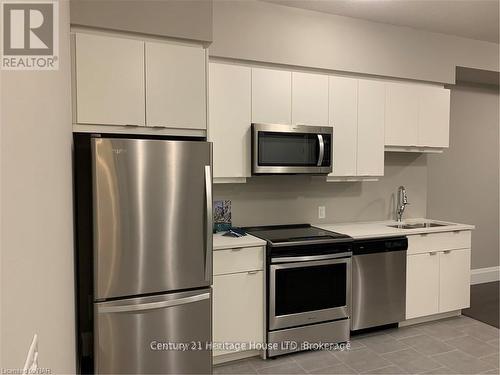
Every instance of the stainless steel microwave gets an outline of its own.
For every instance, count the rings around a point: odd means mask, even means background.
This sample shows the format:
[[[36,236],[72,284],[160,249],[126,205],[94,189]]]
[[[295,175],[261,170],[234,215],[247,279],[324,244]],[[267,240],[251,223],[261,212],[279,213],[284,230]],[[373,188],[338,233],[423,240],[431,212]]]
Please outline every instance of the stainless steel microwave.
[[[333,131],[332,127],[326,127],[298,125],[259,124],[255,123],[252,126],[252,175],[271,174],[327,174],[332,172],[332,153]]]

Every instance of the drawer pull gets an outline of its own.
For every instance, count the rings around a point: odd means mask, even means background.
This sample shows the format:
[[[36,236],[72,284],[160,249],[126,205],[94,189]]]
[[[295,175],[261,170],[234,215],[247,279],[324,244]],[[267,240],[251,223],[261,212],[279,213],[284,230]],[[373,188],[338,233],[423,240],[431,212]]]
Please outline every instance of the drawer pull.
[[[235,252],[240,251],[243,249],[241,248],[231,248],[231,251]]]
[[[254,270],[252,271],[248,271],[247,274],[252,275],[257,273],[258,271],[259,270]]]
[[[446,250],[442,253],[447,254],[451,253],[451,250]]]
[[[437,254],[437,252],[430,252],[429,255],[433,256]]]

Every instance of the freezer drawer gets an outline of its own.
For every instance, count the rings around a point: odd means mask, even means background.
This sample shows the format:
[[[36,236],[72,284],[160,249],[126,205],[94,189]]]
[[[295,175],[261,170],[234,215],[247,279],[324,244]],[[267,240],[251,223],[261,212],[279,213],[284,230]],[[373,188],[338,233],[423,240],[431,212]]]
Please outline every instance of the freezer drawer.
[[[92,138],[92,146],[94,233],[94,291],[96,300],[186,289],[192,289],[211,285],[212,274],[211,251],[212,243],[211,144],[206,142],[110,138]]]
[[[98,303],[94,303],[95,325],[95,373],[168,374],[211,374],[212,358],[212,350],[205,350],[205,344],[211,342],[211,289],[195,291]],[[188,350],[181,350],[180,343],[188,345]],[[177,345],[176,349],[172,347],[168,350],[168,345]]]

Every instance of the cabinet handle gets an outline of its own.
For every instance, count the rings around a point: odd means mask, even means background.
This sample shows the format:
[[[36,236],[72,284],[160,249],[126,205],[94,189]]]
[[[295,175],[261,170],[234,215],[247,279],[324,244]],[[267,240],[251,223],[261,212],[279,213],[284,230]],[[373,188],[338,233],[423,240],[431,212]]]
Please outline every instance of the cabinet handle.
[[[252,275],[258,273],[258,270],[254,270],[252,271],[248,271],[247,274]]]
[[[443,251],[444,254],[448,254],[451,253],[451,250],[447,250]]]
[[[241,248],[231,248],[231,251],[235,252],[240,251],[243,249]]]
[[[429,254],[432,256],[436,255],[438,253],[436,252],[430,252]]]

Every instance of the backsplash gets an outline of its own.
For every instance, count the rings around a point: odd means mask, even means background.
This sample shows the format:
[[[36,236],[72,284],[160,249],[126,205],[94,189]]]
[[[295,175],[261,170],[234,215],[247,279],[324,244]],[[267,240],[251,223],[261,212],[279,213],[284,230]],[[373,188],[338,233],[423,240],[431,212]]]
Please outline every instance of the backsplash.
[[[325,182],[325,177],[297,176],[261,176],[248,179],[246,184],[214,184],[214,200],[231,200],[233,225],[239,226],[281,224],[296,223],[327,223],[357,221],[384,220],[394,218],[396,191],[401,184],[407,188],[409,204],[403,217],[426,217],[427,181],[427,155],[408,153],[385,153],[385,176],[374,182]],[[318,206],[326,206],[326,219],[318,219]]]

